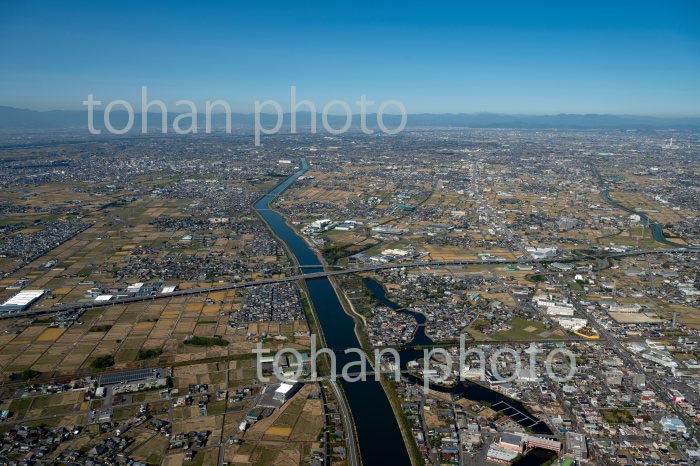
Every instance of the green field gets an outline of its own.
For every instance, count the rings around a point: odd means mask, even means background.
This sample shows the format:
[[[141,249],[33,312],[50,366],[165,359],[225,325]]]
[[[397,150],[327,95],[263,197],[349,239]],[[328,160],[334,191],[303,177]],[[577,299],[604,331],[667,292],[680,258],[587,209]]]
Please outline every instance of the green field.
[[[492,340],[509,341],[530,340],[537,339],[560,339],[564,335],[559,331],[545,329],[544,323],[528,320],[521,317],[515,317],[509,324],[512,329],[498,333],[493,336]]]

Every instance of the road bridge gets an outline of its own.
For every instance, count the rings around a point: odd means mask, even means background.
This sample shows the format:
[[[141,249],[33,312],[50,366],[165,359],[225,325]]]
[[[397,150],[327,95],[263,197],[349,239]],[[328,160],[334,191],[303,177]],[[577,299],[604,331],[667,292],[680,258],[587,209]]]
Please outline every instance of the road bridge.
[[[577,262],[583,259],[571,257],[572,258],[528,259],[494,259],[439,261],[417,261],[402,263],[381,264],[334,270],[324,270],[299,274],[286,277],[228,284],[210,287],[181,290],[170,293],[147,296],[130,297],[111,300],[106,302],[80,303],[72,303],[45,309],[41,309],[12,313],[8,312],[0,313],[0,319],[32,317],[42,315],[76,311],[102,307],[148,301],[174,297],[192,295],[252,287],[320,278],[393,269],[425,267],[431,269],[442,266],[504,265],[535,265],[559,262]],[[597,258],[618,258],[656,254],[695,254],[700,253],[700,248],[677,248],[675,249],[659,249],[600,254]],[[302,266],[306,267],[318,267],[316,266]]]

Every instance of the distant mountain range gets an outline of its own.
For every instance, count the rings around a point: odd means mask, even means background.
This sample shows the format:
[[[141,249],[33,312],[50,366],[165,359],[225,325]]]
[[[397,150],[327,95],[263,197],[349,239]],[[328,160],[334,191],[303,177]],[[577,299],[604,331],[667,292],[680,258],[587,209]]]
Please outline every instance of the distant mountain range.
[[[666,129],[687,130],[700,130],[700,117],[667,117],[601,114],[577,114],[531,115],[483,113],[435,114],[424,113],[408,115],[408,127],[512,128],[517,129],[591,129],[652,130]],[[67,110],[37,111],[4,106],[0,106],[0,129],[54,129],[83,128],[87,130],[87,112],[80,110]],[[235,127],[254,127],[254,114],[233,113],[231,124]],[[121,128],[127,123],[127,112],[114,110],[110,116],[112,125],[117,128]],[[161,115],[157,113],[148,113],[148,124],[150,128],[159,128],[161,123]],[[394,128],[400,123],[400,117],[396,115],[385,115],[383,121],[388,128]],[[297,125],[301,128],[309,125],[310,115],[306,112],[297,112]],[[102,111],[94,111],[94,128],[104,129],[103,116]],[[329,123],[335,128],[343,127],[345,116],[329,116]],[[262,114],[261,119],[265,127],[272,127],[276,121],[276,115]],[[214,114],[212,118],[212,126],[223,127],[225,120],[224,114]],[[376,114],[367,114],[367,126],[376,128]],[[198,116],[198,131],[203,132],[205,123],[204,114],[200,112]],[[134,128],[138,129],[141,125],[141,113],[136,111],[134,121]],[[177,115],[171,112],[168,116],[168,130],[172,133],[172,122]],[[353,115],[353,127],[359,127],[360,121],[359,115]],[[284,114],[284,126],[290,125],[290,114]],[[322,129],[321,116],[317,113],[317,128]],[[189,120],[183,120],[180,125],[187,128]]]

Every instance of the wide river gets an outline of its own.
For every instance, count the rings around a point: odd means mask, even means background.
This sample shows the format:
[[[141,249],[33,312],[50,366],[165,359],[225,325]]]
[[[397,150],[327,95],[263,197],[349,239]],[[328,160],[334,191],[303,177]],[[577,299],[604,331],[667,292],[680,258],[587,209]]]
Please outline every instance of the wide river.
[[[357,433],[363,466],[410,465],[410,460],[397,422],[387,397],[380,383],[372,381],[348,383],[340,380],[351,410]],[[359,356],[342,354],[344,349],[361,347],[354,332],[354,321],[345,311],[329,279],[324,277],[306,280],[309,296],[314,308],[325,338],[326,347],[336,351],[338,373],[346,363],[357,360]],[[286,244],[302,267],[303,274],[322,270],[323,265],[313,250],[286,222],[284,217],[270,209],[270,202],[275,198],[308,169],[308,162],[303,157],[301,169],[274,189],[255,204],[256,209],[268,223],[276,235]]]
[[[400,429],[385,393],[380,383],[373,381],[346,383],[339,377],[351,410],[357,433],[363,466],[410,465],[410,461]],[[336,352],[338,374],[344,365],[358,359],[356,355],[346,356],[343,351],[349,348],[361,348],[354,329],[356,323],[345,311],[329,278],[306,279],[309,295],[324,335],[326,346]],[[308,170],[308,162],[302,157],[300,170],[285,180],[257,202],[255,208],[294,255],[304,274],[323,271],[323,265],[314,251],[287,223],[284,217],[270,208],[270,203],[298,178]],[[463,383],[451,389],[435,386],[431,388],[474,400],[491,403],[506,402],[514,409],[530,414],[522,404],[477,384]],[[374,280],[364,279],[365,284],[377,300],[397,310],[399,306],[387,299],[382,286]],[[541,464],[555,456],[549,452],[536,450],[519,462],[519,466],[531,466]],[[422,357],[422,351],[407,348],[400,352],[402,369],[406,369],[407,362]],[[432,340],[425,334],[425,327],[420,326],[409,346],[433,344]],[[540,422],[529,427],[536,433],[551,434],[546,424]],[[425,316],[411,311],[402,310],[414,316],[419,324],[425,324]],[[412,380],[420,384],[420,380]]]

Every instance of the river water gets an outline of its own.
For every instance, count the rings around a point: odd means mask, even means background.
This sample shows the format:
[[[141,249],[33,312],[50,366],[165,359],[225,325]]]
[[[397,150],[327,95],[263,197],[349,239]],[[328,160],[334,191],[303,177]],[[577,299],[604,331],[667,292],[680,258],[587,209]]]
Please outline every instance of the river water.
[[[397,422],[388,399],[380,383],[372,381],[348,383],[340,380],[353,416],[358,438],[363,466],[410,465],[410,459]],[[341,352],[348,348],[361,348],[354,331],[354,320],[346,314],[330,281],[326,278],[306,279],[309,296],[313,305],[325,338],[326,347],[336,351],[338,367],[338,372],[345,364],[360,359],[355,355],[346,355]],[[303,273],[321,272],[323,265],[311,247],[289,226],[281,215],[269,208],[270,202],[282,192],[309,168],[306,160],[302,158],[300,170],[275,188],[256,203],[255,208],[268,223],[277,236],[286,244],[302,267]]]
[[[661,225],[657,222],[652,222],[646,214],[632,208],[625,206],[611,198],[609,191],[605,186],[606,185],[606,181],[599,172],[597,168],[593,167],[594,176],[598,179],[599,183],[602,188],[601,195],[607,203],[631,214],[635,214],[639,216],[642,223],[645,227],[650,227],[653,237],[657,242],[674,247],[681,247],[682,245],[668,240],[664,235]]]
[[[410,465],[410,459],[398,424],[381,384],[372,380],[349,383],[339,378],[351,410],[357,433],[363,466]],[[337,373],[347,364],[358,360],[359,356],[343,354],[344,349],[361,347],[354,330],[355,322],[345,311],[334,288],[328,278],[306,279],[307,289],[325,338],[326,347],[336,351]],[[255,204],[255,208],[294,255],[304,274],[323,271],[323,265],[314,251],[286,222],[284,217],[270,208],[270,203],[300,176],[308,170],[308,162],[302,157],[301,169],[276,187]],[[364,279],[365,284],[377,300],[387,306],[412,315],[417,321],[419,326],[410,344],[399,353],[401,357],[401,369],[405,371],[407,362],[422,357],[423,353],[414,347],[432,345],[433,341],[425,334],[425,315],[400,308],[397,304],[386,298],[384,289],[376,280]],[[492,403],[505,401],[514,408],[529,414],[526,408],[520,403],[479,385],[471,383],[462,383],[451,389],[437,386],[431,388],[476,401]],[[517,463],[521,466],[534,466],[542,464],[552,457],[552,452],[535,450]],[[536,433],[551,434],[550,429],[541,422],[531,427]],[[423,382],[407,374],[409,379],[418,384]]]
[[[426,316],[420,313],[403,308],[394,302],[387,298],[385,289],[380,283],[371,278],[363,278],[363,283],[373,297],[383,305],[402,313],[411,315],[416,319],[418,326],[413,338],[399,353],[401,369],[405,378],[412,382],[421,385],[423,381],[405,372],[409,361],[424,357],[424,352],[415,348],[422,346],[430,346],[434,344],[433,340],[427,335],[425,326]],[[511,415],[517,412],[525,414],[532,419],[536,419],[521,402],[509,398],[502,394],[475,383],[469,382],[462,382],[450,388],[430,384],[430,389],[444,393],[449,393],[454,396],[492,405],[501,403],[500,408],[506,403],[510,408],[504,409],[503,413]],[[533,449],[513,466],[537,466],[542,465],[556,456],[555,452],[539,449]],[[553,433],[544,422],[540,421],[536,423],[523,419],[519,422],[522,426],[530,429],[537,434],[551,435]],[[520,415],[515,419],[521,419]]]

